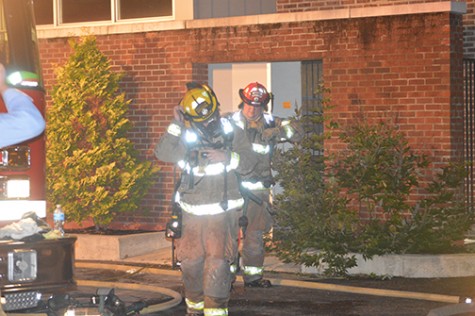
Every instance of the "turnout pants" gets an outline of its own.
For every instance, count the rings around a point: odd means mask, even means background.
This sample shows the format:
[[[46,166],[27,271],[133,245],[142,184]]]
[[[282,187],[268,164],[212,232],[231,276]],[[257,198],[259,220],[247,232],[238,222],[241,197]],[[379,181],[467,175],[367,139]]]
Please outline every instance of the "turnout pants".
[[[184,290],[187,307],[188,312],[203,313],[217,315],[227,315],[227,307],[229,299],[232,278],[229,263],[229,259],[226,255],[226,248],[229,243],[229,232],[230,226],[227,222],[228,214],[224,212],[216,215],[206,215],[198,216],[190,214],[184,211],[183,218],[182,237],[177,240],[177,257],[181,264],[182,275],[184,286]]]
[[[264,234],[268,233],[272,227],[273,219],[264,202],[262,206],[252,201],[249,201],[247,212],[248,221],[248,225],[244,239],[242,241],[242,248],[241,252],[243,269],[243,278],[246,283],[261,279],[263,276],[265,249],[264,251]],[[257,196],[265,202],[269,203],[270,191],[268,190],[260,190],[258,191],[251,191]]]

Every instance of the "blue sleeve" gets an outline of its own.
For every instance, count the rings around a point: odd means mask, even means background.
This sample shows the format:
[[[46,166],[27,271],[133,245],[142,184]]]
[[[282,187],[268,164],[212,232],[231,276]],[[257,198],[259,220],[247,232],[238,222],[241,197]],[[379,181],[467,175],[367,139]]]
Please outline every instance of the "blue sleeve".
[[[3,99],[8,112],[4,113],[0,113],[0,148],[16,144],[38,136],[45,130],[45,121],[40,112],[33,103],[30,97],[18,90],[9,88],[3,94]]]

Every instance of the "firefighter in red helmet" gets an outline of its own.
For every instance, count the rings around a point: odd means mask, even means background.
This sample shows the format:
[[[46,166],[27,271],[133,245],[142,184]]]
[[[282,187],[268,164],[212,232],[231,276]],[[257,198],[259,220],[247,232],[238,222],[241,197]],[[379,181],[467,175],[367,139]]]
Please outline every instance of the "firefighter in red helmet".
[[[239,106],[240,110],[232,114],[232,119],[237,126],[245,131],[248,138],[252,145],[253,150],[258,162],[252,173],[241,177],[241,185],[245,191],[250,191],[253,197],[242,211],[240,222],[243,234],[241,252],[243,277],[246,287],[271,287],[271,282],[263,278],[264,251],[264,235],[270,231],[273,223],[270,196],[271,190],[274,183],[271,168],[271,158],[274,145],[279,141],[286,141],[295,142],[300,141],[304,133],[298,122],[279,118],[267,112],[271,96],[266,87],[257,82],[253,82],[238,91],[242,102]],[[231,266],[232,270],[238,270],[238,266]],[[240,264],[235,261],[234,265]]]
[[[230,120],[219,117],[219,103],[213,90],[205,84],[188,83],[188,89],[180,103],[174,109],[174,118],[156,146],[154,152],[157,158],[165,162],[176,163],[182,172],[173,196],[175,206],[181,210],[181,225],[180,238],[176,239],[177,251],[177,259],[181,262],[181,266],[187,310],[187,315],[228,315],[228,303],[232,278],[229,266],[233,259],[228,249],[231,226],[228,219],[234,215],[242,206],[244,201],[240,193],[237,172],[245,174],[253,170],[256,161],[251,146],[244,132],[234,126]]]

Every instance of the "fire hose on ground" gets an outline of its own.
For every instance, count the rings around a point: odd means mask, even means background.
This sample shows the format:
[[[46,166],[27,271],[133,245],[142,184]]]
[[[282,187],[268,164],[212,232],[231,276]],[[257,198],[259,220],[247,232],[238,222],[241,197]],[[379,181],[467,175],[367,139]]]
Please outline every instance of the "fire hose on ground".
[[[365,295],[380,296],[407,299],[423,300],[451,304],[437,309],[431,310],[427,316],[448,316],[457,314],[463,312],[475,311],[475,304],[467,301],[466,302],[464,297],[429,293],[369,288],[316,282],[271,278],[270,281],[275,285],[321,290],[351,293]],[[118,264],[98,263],[76,262],[76,267],[83,268],[91,268],[111,270],[128,271],[135,269],[141,272],[156,275],[180,276],[180,272],[176,270],[171,270],[148,267],[139,267],[135,266]],[[182,299],[181,295],[173,291],[161,288],[157,288],[164,291],[162,293],[175,298],[162,306],[156,306],[154,311],[164,310],[178,305]],[[87,285],[83,282],[90,282],[88,281],[78,281],[78,285]],[[236,282],[243,282],[242,277],[238,276]],[[136,284],[138,289],[144,289],[144,286]],[[149,313],[149,310],[144,310],[143,313]],[[113,283],[108,286],[115,286]]]
[[[438,294],[382,289],[369,288],[304,281],[273,278],[269,280],[275,285],[321,290],[342,292],[359,294],[410,299],[424,300],[452,304],[431,310],[427,316],[448,316],[475,311],[475,304],[464,302],[464,298],[459,296],[444,295]],[[171,299],[165,302],[148,306],[141,311],[141,314],[153,313],[170,309],[180,304],[182,300],[182,296],[178,293],[172,290],[166,288],[141,284],[87,280],[77,280],[78,286],[93,287],[109,287],[128,290],[147,291],[158,293],[171,297]],[[174,270],[170,270],[147,267],[141,267],[126,265],[99,263],[76,262],[76,267],[83,268],[129,271],[136,269],[135,272],[140,272],[160,275],[179,276],[181,272]],[[40,314],[22,314],[9,313],[6,315],[33,315],[35,316]],[[241,277],[237,277],[237,282],[243,282]]]
[[[162,303],[151,305],[146,307],[139,312],[142,314],[147,314],[166,310],[174,307],[181,303],[182,299],[181,295],[175,291],[166,288],[155,286],[140,284],[131,283],[109,282],[98,281],[88,280],[78,280],[77,283],[79,286],[96,287],[108,287],[112,288],[132,290],[143,291],[148,291],[163,294],[171,297],[171,300]]]
[[[140,307],[136,314],[149,314],[167,310],[179,305],[182,301],[182,296],[177,292],[167,288],[151,285],[147,285],[135,283],[113,282],[106,281],[86,280],[76,280],[77,285],[84,287],[119,289],[127,290],[148,292],[155,293],[166,296],[170,298],[163,302],[148,305],[147,303]],[[133,271],[137,273],[145,269],[135,266],[113,265],[97,263],[80,263],[76,262],[75,267],[94,269],[100,269],[126,271]],[[0,316],[42,316],[49,315],[47,311],[29,312],[4,312],[0,307]],[[159,274],[164,275],[168,274],[174,276],[179,275],[179,271],[164,270]],[[103,314],[108,316],[112,313],[110,312]]]

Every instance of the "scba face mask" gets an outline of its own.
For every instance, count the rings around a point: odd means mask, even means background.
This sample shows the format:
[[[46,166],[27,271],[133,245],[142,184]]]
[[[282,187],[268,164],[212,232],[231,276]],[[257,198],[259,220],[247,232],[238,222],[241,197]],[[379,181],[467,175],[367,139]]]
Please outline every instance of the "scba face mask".
[[[216,114],[206,122],[202,124],[204,131],[203,129],[204,134],[210,138],[215,138],[221,135],[222,129],[222,127],[219,118],[219,114],[218,116],[216,111]]]

